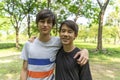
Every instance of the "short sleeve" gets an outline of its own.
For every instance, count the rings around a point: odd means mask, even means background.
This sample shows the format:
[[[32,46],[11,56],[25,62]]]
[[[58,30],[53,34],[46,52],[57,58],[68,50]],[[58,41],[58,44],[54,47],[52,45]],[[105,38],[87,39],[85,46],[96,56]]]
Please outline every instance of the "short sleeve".
[[[28,60],[28,54],[29,52],[28,51],[30,43],[31,42],[26,42],[24,46],[23,47],[20,58],[24,60]]]
[[[60,49],[62,47],[62,43],[60,39],[60,37],[55,37],[56,38],[56,42],[58,45]]]

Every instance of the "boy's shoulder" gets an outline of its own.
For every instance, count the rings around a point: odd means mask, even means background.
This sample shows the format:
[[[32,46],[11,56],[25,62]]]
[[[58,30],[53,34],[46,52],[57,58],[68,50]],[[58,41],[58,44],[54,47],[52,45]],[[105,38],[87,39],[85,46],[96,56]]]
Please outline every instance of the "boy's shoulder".
[[[54,36],[51,38],[60,39],[60,37],[58,36]]]

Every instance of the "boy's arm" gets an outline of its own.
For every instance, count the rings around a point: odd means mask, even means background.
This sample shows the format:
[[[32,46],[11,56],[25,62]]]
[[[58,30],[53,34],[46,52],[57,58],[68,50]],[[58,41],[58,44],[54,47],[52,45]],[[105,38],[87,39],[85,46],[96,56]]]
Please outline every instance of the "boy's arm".
[[[89,58],[89,53],[87,49],[82,49],[81,51],[77,52],[77,54],[73,57],[75,58],[79,58],[77,60],[78,62],[77,63],[81,65],[85,65],[87,62]]]
[[[20,76],[20,80],[27,80],[27,73],[28,61],[24,60],[23,63],[23,65]]]
[[[88,63],[84,64],[86,65],[80,66],[80,75],[79,73],[80,76],[80,80],[92,80],[91,69],[90,71],[89,61],[86,62]]]

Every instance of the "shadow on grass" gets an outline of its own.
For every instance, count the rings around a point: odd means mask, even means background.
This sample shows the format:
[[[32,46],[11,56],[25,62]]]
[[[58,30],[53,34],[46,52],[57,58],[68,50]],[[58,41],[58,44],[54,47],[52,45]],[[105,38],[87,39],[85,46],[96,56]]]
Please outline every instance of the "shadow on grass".
[[[11,55],[13,56],[9,56],[1,58],[0,59],[0,79],[5,80],[19,80],[19,76],[22,64],[22,61],[19,57],[19,55],[13,55],[15,56]]]

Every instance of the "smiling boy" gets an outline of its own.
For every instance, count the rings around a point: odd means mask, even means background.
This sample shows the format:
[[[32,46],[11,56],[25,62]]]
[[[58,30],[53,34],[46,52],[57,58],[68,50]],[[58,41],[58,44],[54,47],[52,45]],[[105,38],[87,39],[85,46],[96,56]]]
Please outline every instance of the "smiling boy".
[[[61,43],[62,41],[62,46],[63,46],[59,51],[57,54],[56,61],[56,75],[55,80],[92,80],[91,74],[90,71],[89,64],[88,61],[85,65],[81,66],[78,64],[76,59],[74,59],[75,54],[79,51],[80,51],[80,49],[74,45],[74,41],[76,38],[78,34],[78,25],[74,22],[70,20],[67,20],[63,22],[62,21],[59,32]]]

